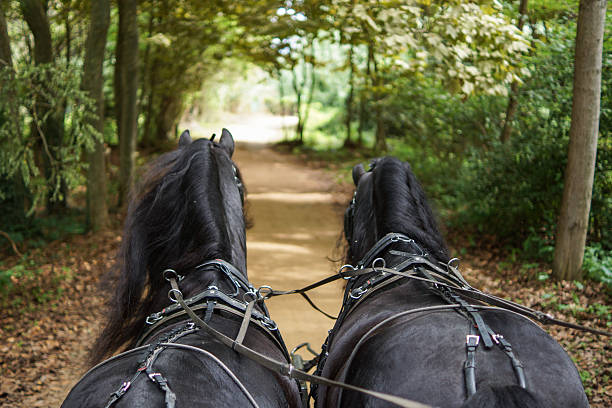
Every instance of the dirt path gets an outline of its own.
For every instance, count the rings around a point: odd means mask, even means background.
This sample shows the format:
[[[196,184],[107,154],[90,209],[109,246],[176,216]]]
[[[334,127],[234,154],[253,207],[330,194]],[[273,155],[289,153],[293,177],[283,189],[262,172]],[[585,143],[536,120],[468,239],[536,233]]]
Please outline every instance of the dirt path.
[[[326,172],[307,168],[290,156],[282,155],[258,144],[243,144],[235,155],[235,159],[243,174],[248,191],[249,213],[254,222],[254,227],[247,232],[248,272],[250,280],[256,285],[269,285],[276,289],[292,289],[302,287],[334,272],[335,266],[328,258],[334,258],[334,249],[342,227],[342,208],[339,204],[347,200],[345,196],[336,193],[338,187]],[[300,295],[272,298],[268,303],[272,317],[279,326],[290,350],[301,342],[309,342],[317,352],[333,322],[310,307]],[[342,290],[341,282],[337,282],[313,291],[311,296],[317,305],[332,314],[337,314],[341,302]]]

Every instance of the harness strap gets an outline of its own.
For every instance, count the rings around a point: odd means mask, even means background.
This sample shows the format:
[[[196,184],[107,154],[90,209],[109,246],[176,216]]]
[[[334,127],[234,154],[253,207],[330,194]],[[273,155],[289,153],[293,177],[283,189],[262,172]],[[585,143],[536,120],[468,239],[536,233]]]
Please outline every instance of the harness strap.
[[[461,305],[462,310],[465,310],[473,320],[478,330],[486,348],[491,348],[493,345],[493,341],[490,334],[491,329],[489,327],[484,321],[484,320],[480,314],[475,308],[460,297],[452,292],[449,288],[443,292],[445,296],[447,296],[451,299],[451,303],[457,303]]]
[[[495,335],[494,339],[496,340],[503,351],[507,354],[510,359],[512,365],[520,387],[526,388],[526,379],[523,366],[520,360],[516,356],[513,352],[511,344],[501,335]]]
[[[207,323],[211,320],[214,309],[215,309],[216,303],[215,301],[208,299],[206,305],[206,310],[204,319]]]
[[[466,337],[466,360],[464,364],[464,371],[466,387],[468,398],[476,393],[476,387],[475,372],[476,362],[475,358],[476,354],[476,350],[479,344],[480,336],[476,334],[474,327],[470,324],[470,333]]]
[[[232,349],[235,349],[235,344],[242,344],[249,325],[251,314],[256,300],[251,300],[253,301],[249,302],[242,322],[238,333],[236,337],[232,346]]]
[[[153,383],[157,384],[160,389],[164,392],[165,396],[165,400],[166,408],[175,408],[176,396],[170,388],[166,379],[160,372],[153,372],[150,365],[147,368],[147,373],[149,378]]]
[[[180,292],[175,278],[171,277],[170,282],[174,291],[175,300],[184,308],[195,324],[222,343],[248,358],[271,370],[280,374],[294,379],[312,382],[328,386],[335,386],[355,391],[361,392],[405,408],[430,408],[430,406],[396,396],[375,391],[328,379],[323,377],[311,375],[296,368],[291,364],[284,363],[266,356],[239,343],[208,325],[186,304]]]

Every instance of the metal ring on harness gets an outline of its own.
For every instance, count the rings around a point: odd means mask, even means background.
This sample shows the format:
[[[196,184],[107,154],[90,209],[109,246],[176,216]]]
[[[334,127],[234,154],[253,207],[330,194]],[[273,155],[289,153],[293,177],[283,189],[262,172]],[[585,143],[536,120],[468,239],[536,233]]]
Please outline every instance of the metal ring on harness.
[[[175,270],[171,269],[167,269],[163,271],[163,276],[166,281],[170,282],[170,279],[174,278],[175,280],[179,281],[181,277],[180,276]]]
[[[182,297],[182,293],[180,290],[176,289],[172,288],[174,289],[170,289],[168,293],[168,298],[172,301],[170,302],[177,303],[178,301],[178,296],[180,295],[181,299]],[[175,294],[174,297],[172,296],[173,292]]]
[[[257,292],[253,291],[248,291],[243,294],[243,300],[247,303],[254,301],[258,299],[258,295]]]
[[[344,264],[346,265],[341,266],[339,270],[338,271],[338,275],[342,276],[342,277],[344,280],[348,280],[352,278],[352,276],[344,276],[343,277],[344,272],[351,272],[355,270],[355,268],[353,265],[349,264]]]
[[[382,262],[382,266],[381,264],[380,268],[386,268],[386,262],[384,258],[380,257],[378,257],[372,261],[372,269],[377,270],[376,262]],[[383,273],[385,273],[384,271]]]
[[[262,285],[257,289],[257,293],[258,297],[260,300],[264,300],[268,299],[273,292],[273,290],[271,286],[267,285]]]

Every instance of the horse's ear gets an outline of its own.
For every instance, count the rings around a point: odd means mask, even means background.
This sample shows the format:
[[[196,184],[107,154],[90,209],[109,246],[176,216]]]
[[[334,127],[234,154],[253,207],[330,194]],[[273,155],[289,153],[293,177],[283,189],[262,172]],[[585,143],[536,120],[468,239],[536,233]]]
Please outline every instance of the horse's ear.
[[[359,163],[353,167],[352,175],[355,186],[357,186],[360,179],[366,172],[363,166],[363,164]]]
[[[234,151],[235,145],[233,137],[229,131],[223,127],[221,137],[219,142],[222,147],[226,149],[230,157],[232,156]]]
[[[192,144],[192,138],[191,138],[189,130],[185,130],[180,136],[179,141],[179,147],[182,147],[190,144],[191,142]]]

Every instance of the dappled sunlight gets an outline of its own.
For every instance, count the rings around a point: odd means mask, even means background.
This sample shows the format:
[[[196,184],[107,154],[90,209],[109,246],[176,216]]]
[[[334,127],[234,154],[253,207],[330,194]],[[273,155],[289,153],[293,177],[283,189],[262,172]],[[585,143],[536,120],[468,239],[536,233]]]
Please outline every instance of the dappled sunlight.
[[[222,128],[226,128],[230,130],[235,141],[261,144],[278,142],[284,140],[286,134],[292,135],[297,122],[297,116],[276,116],[269,114],[233,114],[224,112],[221,117],[213,122],[204,122],[194,119],[189,119],[183,120],[179,126],[182,129],[189,129],[193,137],[198,138],[209,138],[213,133],[219,135]]]
[[[251,201],[262,200],[267,200],[285,203],[299,203],[303,204],[310,203],[332,203],[334,200],[334,196],[329,193],[320,193],[316,192],[308,193],[290,193],[272,192],[270,193],[263,193],[249,194],[247,198]]]
[[[275,253],[282,252],[280,253],[299,254],[312,254],[312,251],[307,248],[302,246],[283,243],[266,241],[252,241],[248,240],[247,243],[249,251],[256,251],[260,250]]]

